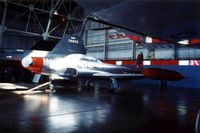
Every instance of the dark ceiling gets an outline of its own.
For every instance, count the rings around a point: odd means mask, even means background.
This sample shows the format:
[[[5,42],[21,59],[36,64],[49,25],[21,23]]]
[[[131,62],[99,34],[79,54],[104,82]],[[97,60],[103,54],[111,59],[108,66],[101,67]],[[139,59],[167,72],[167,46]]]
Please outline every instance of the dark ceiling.
[[[192,39],[200,39],[200,0],[115,0],[108,1],[106,0],[97,1],[99,0],[75,0],[82,6],[90,12],[97,19],[101,21],[123,27],[139,34],[158,38],[172,42],[177,42],[181,40],[187,39],[191,40]]]

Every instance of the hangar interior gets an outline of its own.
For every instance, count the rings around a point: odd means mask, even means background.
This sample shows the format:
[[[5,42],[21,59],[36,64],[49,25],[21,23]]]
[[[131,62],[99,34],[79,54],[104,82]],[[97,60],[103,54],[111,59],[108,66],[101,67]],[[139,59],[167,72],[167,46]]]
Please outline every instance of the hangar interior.
[[[138,132],[143,133],[152,132],[157,133],[161,132],[165,133],[178,132],[186,133],[190,132],[199,133],[200,129],[199,93],[200,85],[200,39],[196,37],[198,33],[196,29],[189,28],[182,33],[173,34],[172,39],[183,38],[179,42],[175,42],[147,36],[136,32],[130,36],[124,31],[123,26],[117,27],[114,25],[99,21],[98,23],[97,18],[89,19],[87,17],[91,9],[86,9],[87,6],[93,7],[92,4],[101,6],[105,3],[96,1],[66,0],[0,0],[0,102],[0,132],[119,132]],[[77,87],[77,83],[67,83],[68,88],[58,89],[63,91],[54,92],[42,91],[39,88],[39,93],[22,96],[12,92],[34,87],[38,85],[37,83],[32,83],[36,74],[22,67],[21,63],[21,59],[26,50],[40,50],[51,51],[62,38],[66,34],[76,36],[82,36],[87,53],[87,55],[98,59],[104,63],[120,66],[127,66],[137,70],[137,62],[139,53],[143,53],[142,69],[156,68],[164,70],[168,72],[174,71],[179,73],[185,77],[177,81],[164,81],[160,79],[145,78],[140,80],[126,81],[120,81],[120,91],[115,94],[111,94],[107,92],[108,87],[106,85],[111,81],[98,81],[96,89],[91,90],[83,90]],[[108,4],[95,14],[103,17],[102,13],[111,7]],[[39,84],[43,83],[49,81],[49,76],[41,76]],[[124,3],[120,0],[113,0],[110,5]],[[13,85],[8,83],[15,83],[18,87],[11,89]],[[191,40],[184,39],[191,37]],[[94,11],[98,10],[98,6]],[[91,5],[86,2],[91,2]]]
[[[199,46],[191,46],[179,45],[167,42],[141,42],[135,41],[126,36],[125,33],[120,30],[107,28],[108,26],[94,22],[89,21],[88,24],[87,29],[85,32],[85,44],[88,51],[87,52],[88,55],[95,57],[112,64],[116,64],[123,65],[121,64],[135,65],[135,61],[137,60],[137,55],[141,52],[143,53],[144,61],[144,68],[154,67],[174,70],[179,72],[183,74],[183,75],[187,75],[185,79],[180,81],[174,82],[168,82],[168,85],[175,87],[192,88],[199,88],[200,84],[199,83],[199,78],[197,73],[199,72],[199,63],[200,51]],[[159,81],[153,80],[148,80],[138,81],[142,83],[153,84],[159,84]]]
[[[44,1],[46,0],[38,1],[14,1],[0,0],[0,17],[1,21],[0,32],[1,61],[1,71],[2,75],[7,75],[8,72],[10,76],[9,81],[14,82],[16,81],[10,79],[16,79],[19,77],[14,73],[21,73],[20,80],[27,82],[31,82],[33,78],[34,74],[30,73],[31,72],[25,70],[20,66],[19,58],[23,54],[23,50],[45,50],[49,51],[65,34],[77,34],[81,29],[83,20],[84,12],[83,8],[73,1]],[[16,61],[18,63],[12,63]],[[12,65],[14,64],[19,64],[19,65]]]
[[[54,1],[50,2],[46,1],[6,1],[1,1],[1,12],[0,16],[1,20],[0,37],[0,42],[3,58],[5,57],[5,51],[12,54],[13,53],[20,54],[20,51],[11,51],[15,49],[20,49],[27,50],[32,48],[35,44],[47,42],[48,43],[58,42],[64,34],[80,35],[80,33],[84,19],[84,9],[74,1]],[[179,45],[167,42],[151,42],[152,38],[146,38],[150,40],[142,42],[127,37],[123,30],[90,20],[86,22],[83,38],[87,51],[87,55],[91,56],[111,64],[123,64],[123,60],[127,64],[134,65],[138,55],[141,51],[143,54],[145,67],[153,66],[175,70],[191,77],[196,81],[193,85],[189,84],[191,79],[186,79],[179,82],[175,82],[169,83],[169,85],[182,87],[199,88],[198,78],[197,74],[193,75],[193,71],[197,69],[194,65],[199,65],[199,46],[197,45],[191,46]],[[152,83],[159,84],[158,81],[144,81],[144,83]],[[37,48],[42,50],[42,47]],[[8,58],[7,58],[9,60],[13,60]],[[186,70],[190,69],[190,71]],[[31,78],[33,78],[32,74]]]
[[[194,47],[176,46],[175,44],[171,44],[167,42],[161,43],[150,43],[146,42],[142,43],[135,42],[126,36],[122,31],[120,33],[120,29],[116,30],[117,29],[105,29],[105,27],[109,27],[108,26],[94,22],[89,21],[88,24],[86,32],[85,42],[86,46],[88,49],[88,54],[93,56],[102,60],[136,60],[138,54],[141,50],[143,52],[145,60],[149,60],[153,59],[160,60],[158,59],[169,60],[177,59],[184,60],[197,59],[200,57],[199,53],[199,49],[198,47]]]

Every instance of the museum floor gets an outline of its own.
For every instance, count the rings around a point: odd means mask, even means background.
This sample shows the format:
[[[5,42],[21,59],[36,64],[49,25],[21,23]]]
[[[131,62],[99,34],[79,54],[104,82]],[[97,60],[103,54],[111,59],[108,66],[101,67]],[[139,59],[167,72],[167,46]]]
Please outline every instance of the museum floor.
[[[16,92],[20,90],[21,91],[34,85],[20,84],[15,88],[13,84],[6,84],[0,83],[0,108],[0,133],[30,132],[33,133],[64,133],[68,132],[91,133],[150,133],[197,133],[199,125],[198,121],[200,105],[200,90],[195,89],[171,88],[170,87],[165,90],[161,91],[158,86],[142,85],[135,85],[134,82],[120,82],[121,90],[114,94],[108,92],[106,87],[101,87],[94,90],[82,90],[77,87],[73,87],[73,85],[60,89],[55,92],[45,91],[38,91],[33,94],[20,95]]]

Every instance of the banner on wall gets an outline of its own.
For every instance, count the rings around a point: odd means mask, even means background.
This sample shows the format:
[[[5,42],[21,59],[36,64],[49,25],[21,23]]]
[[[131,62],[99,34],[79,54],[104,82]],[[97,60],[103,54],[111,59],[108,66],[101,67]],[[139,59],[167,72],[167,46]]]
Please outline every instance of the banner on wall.
[[[190,60],[190,65],[193,66],[200,66],[200,60]]]
[[[109,34],[108,37],[109,40],[118,39],[126,38],[126,35],[123,33],[112,33],[114,34]]]

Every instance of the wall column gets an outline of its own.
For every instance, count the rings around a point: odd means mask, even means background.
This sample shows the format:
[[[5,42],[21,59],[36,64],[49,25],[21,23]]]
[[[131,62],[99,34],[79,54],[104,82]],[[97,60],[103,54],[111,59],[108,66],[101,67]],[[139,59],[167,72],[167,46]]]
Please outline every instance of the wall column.
[[[3,14],[2,21],[0,27],[0,47],[3,47],[3,34],[5,30],[5,24],[7,12],[7,8],[8,4],[7,6],[7,0],[5,0],[5,4]]]

